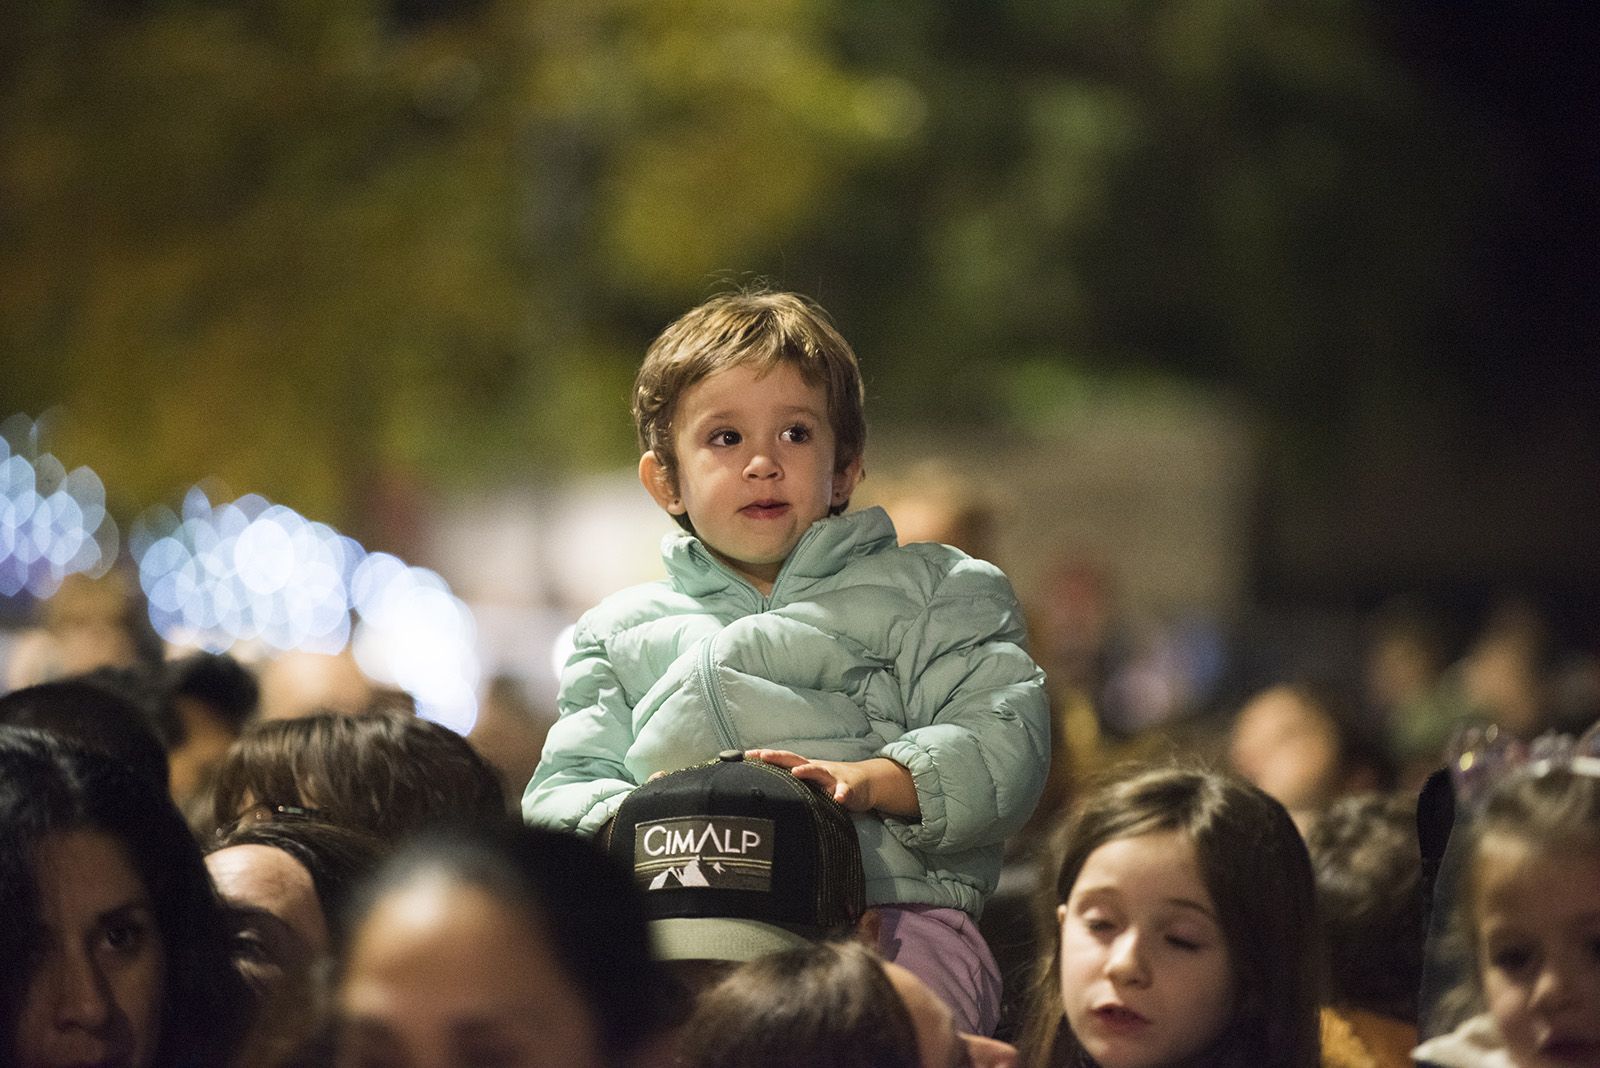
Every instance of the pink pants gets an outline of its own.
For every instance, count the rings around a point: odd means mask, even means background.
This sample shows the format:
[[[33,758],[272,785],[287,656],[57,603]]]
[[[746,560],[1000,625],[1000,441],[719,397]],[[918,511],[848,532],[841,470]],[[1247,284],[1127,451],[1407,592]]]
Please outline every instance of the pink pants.
[[[881,922],[878,950],[884,959],[895,962],[922,979],[952,1010],[958,1030],[990,1037],[998,1024],[1001,998],[1001,978],[996,961],[973,919],[961,910],[924,905],[880,905]]]

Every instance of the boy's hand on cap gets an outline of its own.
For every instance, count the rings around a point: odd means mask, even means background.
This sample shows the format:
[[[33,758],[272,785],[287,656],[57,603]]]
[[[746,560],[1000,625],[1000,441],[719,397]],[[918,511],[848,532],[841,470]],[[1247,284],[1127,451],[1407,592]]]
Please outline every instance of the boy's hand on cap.
[[[789,769],[796,778],[812,782],[827,792],[846,810],[854,812],[879,811],[886,814],[913,820],[920,818],[920,808],[910,772],[900,764],[885,758],[873,758],[863,761],[835,761],[813,760],[787,750],[752,749],[745,756]]]

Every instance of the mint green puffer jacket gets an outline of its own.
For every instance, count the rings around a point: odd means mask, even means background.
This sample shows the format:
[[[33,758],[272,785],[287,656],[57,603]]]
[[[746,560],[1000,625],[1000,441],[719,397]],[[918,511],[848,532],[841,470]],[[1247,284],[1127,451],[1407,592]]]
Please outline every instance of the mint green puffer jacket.
[[[1042,673],[1023,649],[1024,621],[1009,582],[997,568],[944,545],[898,546],[889,516],[874,508],[816,522],[803,536],[765,597],[714,558],[696,537],[675,534],[662,542],[669,579],[623,590],[582,617],[561,683],[560,714],[521,804],[527,822],[592,836],[613,815],[626,793],[653,773],[703,762],[725,749],[783,748],[817,759],[855,761],[882,755],[911,771],[922,813],[916,823],[872,813],[856,814],[870,904],[932,904],[978,913],[998,880],[1003,840],[1027,819],[1041,790],[1048,759],[1048,716]]]

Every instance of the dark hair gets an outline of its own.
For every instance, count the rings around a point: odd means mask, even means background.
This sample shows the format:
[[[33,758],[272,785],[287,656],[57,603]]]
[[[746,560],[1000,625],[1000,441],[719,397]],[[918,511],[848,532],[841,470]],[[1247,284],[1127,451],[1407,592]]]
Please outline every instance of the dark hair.
[[[169,784],[168,754],[152,723],[153,708],[113,681],[116,676],[98,672],[85,676],[53,681],[18,689],[0,697],[0,724],[39,728],[125,762],[165,792]]]
[[[508,821],[449,834],[431,833],[420,837],[391,860],[360,893],[346,925],[354,945],[365,918],[387,894],[423,877],[438,876],[479,888],[523,912],[531,929],[543,937],[561,970],[592,1012],[598,1040],[610,1064],[636,1052],[663,1033],[668,1023],[670,981],[652,956],[643,906],[629,874],[586,841],[564,833],[532,828]]]
[[[1235,1014],[1214,1046],[1218,1062],[1289,1068],[1315,1068],[1319,1060],[1319,974],[1313,877],[1307,849],[1284,807],[1253,785],[1218,773],[1176,768],[1161,768],[1131,773],[1089,795],[1065,825],[1059,864],[1048,901],[1050,951],[1041,960],[1023,1036],[1024,1063],[1035,1066],[1075,1065],[1086,1055],[1064,1020],[1060,976],[1060,929],[1054,918],[1056,907],[1065,902],[1090,854],[1107,842],[1155,833],[1181,832],[1193,843],[1201,877],[1215,906],[1235,980]]]
[[[346,933],[343,923],[356,890],[378,867],[387,853],[386,843],[374,836],[351,828],[317,820],[268,820],[263,822],[242,824],[219,838],[207,850],[207,854],[236,846],[257,845],[277,849],[289,855],[309,873],[335,952],[342,947]]]
[[[504,821],[509,817],[504,792],[493,769],[462,736],[437,723],[396,711],[353,716],[329,713],[257,723],[232,745],[218,772],[213,807],[216,826],[225,827],[240,816],[246,794],[261,804],[302,806],[316,809],[328,820],[394,842],[436,823]]]
[[[1422,976],[1424,925],[1420,851],[1413,804],[1406,800],[1368,793],[1336,800],[1311,826],[1306,838],[1317,882],[1317,902],[1328,959],[1329,1000],[1332,1004],[1366,1010],[1414,1022]]]
[[[678,464],[673,438],[675,413],[683,392],[712,373],[747,364],[763,374],[783,363],[796,367],[807,383],[825,388],[829,421],[835,435],[834,471],[841,472],[862,456],[865,445],[864,391],[856,355],[820,306],[799,294],[755,289],[720,294],[690,310],[663,330],[649,348],[634,383],[632,408],[641,451],[651,451],[676,486]],[[693,532],[687,516],[677,515],[678,524]]]
[[[48,837],[80,830],[108,835],[120,844],[149,895],[166,960],[160,1040],[151,1063],[182,1068],[225,1064],[245,1030],[252,1000],[230,959],[227,920],[215,896],[200,852],[180,814],[163,792],[124,763],[42,731],[0,725],[0,917],[0,1051],[15,1056],[17,1019],[31,979],[34,942],[41,922],[36,869],[37,850]]]
[[[260,686],[253,672],[230,655],[200,652],[171,662],[166,666],[166,680],[171,697],[188,697],[202,703],[235,734],[242,730],[255,713],[259,704]]]
[[[920,1062],[916,1035],[909,1011],[888,977],[879,958],[859,942],[822,942],[766,955],[747,962],[702,995],[679,1044],[681,1062],[700,1068],[740,1068],[754,1064],[768,1068],[916,1068]]]

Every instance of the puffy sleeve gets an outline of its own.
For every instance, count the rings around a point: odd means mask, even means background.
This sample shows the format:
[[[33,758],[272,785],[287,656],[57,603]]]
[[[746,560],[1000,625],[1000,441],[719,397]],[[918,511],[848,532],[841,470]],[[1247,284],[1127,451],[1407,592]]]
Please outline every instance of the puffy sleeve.
[[[1025,650],[1025,626],[1021,609],[1006,577],[990,563],[970,558],[957,562],[939,584],[923,611],[907,627],[895,667],[905,694],[905,732],[878,753],[898,762],[911,771],[921,809],[920,821],[886,818],[888,830],[910,848],[931,853],[955,852],[998,843],[1021,827],[1033,810],[1042,789],[1049,758],[1049,717],[1043,674]]]
[[[633,715],[603,639],[581,620],[575,635],[575,649],[563,671],[558,702],[559,718],[550,730],[540,761],[522,797],[521,811],[528,824],[592,836],[612,817],[626,794],[636,786],[623,762],[633,740]]]

